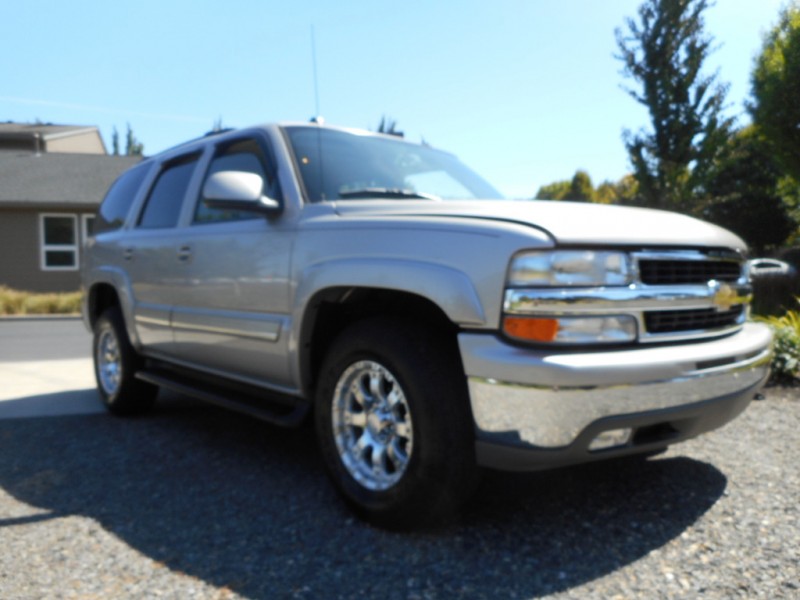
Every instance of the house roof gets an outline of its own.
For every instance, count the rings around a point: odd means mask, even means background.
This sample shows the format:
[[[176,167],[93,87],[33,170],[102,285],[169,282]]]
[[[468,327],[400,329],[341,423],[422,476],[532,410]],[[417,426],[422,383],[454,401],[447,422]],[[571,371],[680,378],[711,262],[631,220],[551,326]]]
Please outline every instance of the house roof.
[[[88,133],[97,131],[97,127],[91,126],[59,125],[49,123],[47,124],[35,124],[6,122],[0,124],[0,139],[5,138],[22,139],[31,138],[38,133],[43,140],[55,139],[80,133]]]
[[[13,151],[28,150],[39,153],[48,152],[107,154],[101,134],[96,126],[72,125],[64,125],[48,123],[17,123],[9,121],[0,124],[0,151]]]
[[[24,206],[29,207],[60,205],[74,206],[99,205],[111,184],[124,171],[141,161],[142,157],[116,156],[85,154],[14,154],[5,152],[0,154],[0,207]]]

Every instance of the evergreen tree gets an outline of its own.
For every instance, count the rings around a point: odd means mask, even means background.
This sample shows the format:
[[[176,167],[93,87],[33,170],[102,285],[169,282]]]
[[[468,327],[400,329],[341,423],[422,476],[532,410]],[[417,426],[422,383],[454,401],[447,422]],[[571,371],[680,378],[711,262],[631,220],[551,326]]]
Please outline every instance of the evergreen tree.
[[[138,141],[134,135],[132,130],[130,124],[127,124],[126,143],[126,155],[131,156],[142,156],[144,147],[143,144]]]
[[[700,70],[712,50],[713,39],[704,32],[703,13],[709,5],[708,0],[645,0],[638,10],[638,20],[626,19],[626,30],[617,29],[616,36],[620,59],[624,65],[623,74],[637,83],[638,89],[628,89],[629,94],[648,109],[652,130],[625,131],[624,138],[638,185],[638,202],[647,206],[698,214],[701,210],[706,184],[714,165],[726,151],[733,120],[722,115],[727,87],[717,82],[716,75],[703,75]]]
[[[382,116],[378,127],[377,132],[400,137],[404,137],[404,132],[397,129],[397,121],[389,118],[385,116]]]

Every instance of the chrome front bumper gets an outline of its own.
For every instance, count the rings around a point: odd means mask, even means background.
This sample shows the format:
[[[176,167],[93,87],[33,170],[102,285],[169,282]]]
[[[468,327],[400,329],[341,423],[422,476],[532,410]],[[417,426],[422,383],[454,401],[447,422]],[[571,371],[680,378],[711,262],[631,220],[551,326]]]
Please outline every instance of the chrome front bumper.
[[[748,323],[736,334],[716,340],[668,346],[578,352],[561,349],[551,351],[513,346],[495,336],[479,334],[460,334],[459,343],[468,381],[473,416],[475,420],[479,462],[488,466],[515,469],[540,468],[552,463],[582,462],[596,457],[589,449],[592,439],[603,432],[621,427],[662,432],[661,437],[633,436],[625,446],[613,449],[618,455],[664,446],[720,426],[740,413],[767,379],[772,354],[770,329],[761,324]],[[539,452],[538,456],[504,465],[513,453],[487,451],[492,446]]]

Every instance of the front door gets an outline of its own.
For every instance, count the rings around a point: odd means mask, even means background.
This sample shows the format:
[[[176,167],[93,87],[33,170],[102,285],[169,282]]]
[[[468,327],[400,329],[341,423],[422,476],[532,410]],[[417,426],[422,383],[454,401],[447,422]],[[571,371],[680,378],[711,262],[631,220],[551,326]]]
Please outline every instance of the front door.
[[[182,230],[180,249],[184,258],[175,292],[172,320],[177,351],[181,358],[196,367],[247,382],[281,388],[291,388],[288,365],[289,274],[294,225],[280,216],[268,218],[261,214],[208,208],[198,197],[190,225]],[[258,174],[266,182],[263,194],[280,201],[280,192],[266,139],[244,138],[227,142],[217,147],[203,181],[218,171],[246,171]]]

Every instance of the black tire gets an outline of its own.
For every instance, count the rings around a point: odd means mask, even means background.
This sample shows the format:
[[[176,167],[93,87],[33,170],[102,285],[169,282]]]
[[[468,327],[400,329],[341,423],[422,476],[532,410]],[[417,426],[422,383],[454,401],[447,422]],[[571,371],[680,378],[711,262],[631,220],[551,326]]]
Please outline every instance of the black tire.
[[[336,487],[359,516],[376,525],[394,529],[416,528],[443,522],[454,515],[460,505],[474,490],[478,480],[474,444],[474,432],[466,384],[455,341],[449,341],[442,335],[432,333],[409,321],[376,318],[360,322],[346,329],[331,346],[321,368],[315,403],[315,425],[322,454],[328,473]]]
[[[96,380],[99,394],[106,408],[115,415],[131,415],[145,413],[153,407],[158,391],[158,387],[135,378],[135,374],[143,365],[143,361],[133,348],[128,337],[122,315],[118,307],[111,307],[100,316],[94,326],[93,354]]]

